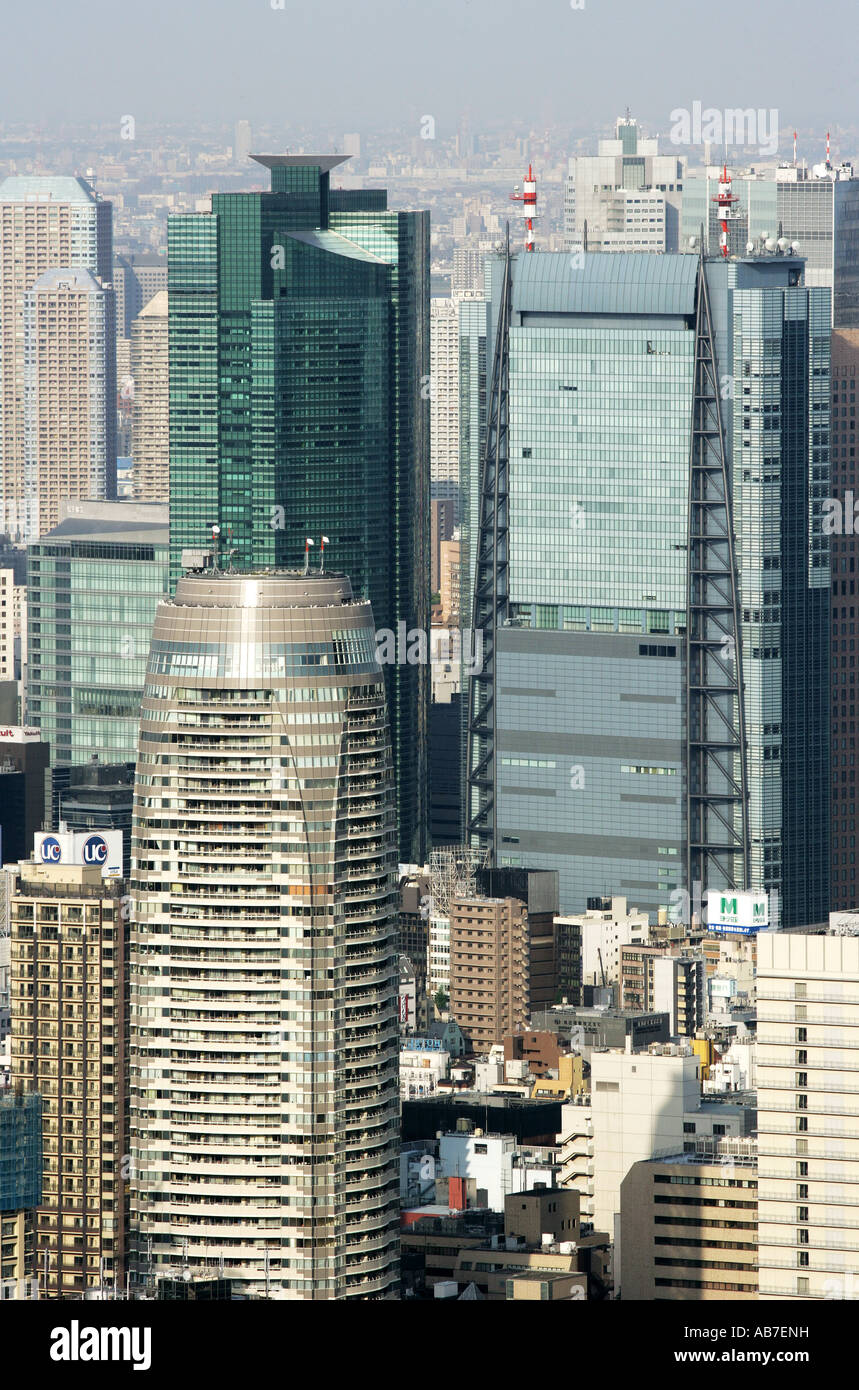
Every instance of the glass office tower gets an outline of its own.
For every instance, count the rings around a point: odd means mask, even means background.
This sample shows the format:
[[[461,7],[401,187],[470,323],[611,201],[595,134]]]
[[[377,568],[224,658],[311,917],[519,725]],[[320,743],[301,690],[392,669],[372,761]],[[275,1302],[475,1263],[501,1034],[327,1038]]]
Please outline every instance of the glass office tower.
[[[382,670],[376,661],[373,613],[343,576],[276,571],[244,575],[208,570],[181,577],[174,597],[158,607],[147,675],[137,766],[132,855],[132,936],[131,1149],[135,1166],[131,1205],[141,1278],[219,1266],[241,1293],[287,1299],[365,1299],[398,1296],[399,1256],[396,850],[392,763]]]
[[[152,503],[74,502],[74,512],[28,549],[26,718],[50,745],[52,766],[89,763],[94,753],[105,763],[132,762],[136,756],[139,713],[153,620],[168,583],[168,519],[166,506]]]
[[[582,260],[545,253],[512,257],[508,345],[510,414],[505,436],[510,541],[501,557],[507,592],[494,657],[492,841],[498,863],[559,870],[562,911],[582,911],[589,897],[620,893],[652,913],[688,885],[690,762],[689,698],[697,698],[687,642],[690,577],[690,473],[700,392],[702,263],[698,257],[588,253]],[[828,909],[827,552],[819,515],[828,475],[829,291],[802,286],[802,261],[785,255],[764,256],[705,264],[718,397],[724,434],[724,471],[732,498],[736,553],[735,576],[725,575],[725,592],[734,588],[742,674],[727,640],[721,654],[725,683],[743,681],[747,823],[735,825],[736,807],[722,810],[745,846],[749,886],[781,893],[783,922],[820,921]],[[494,274],[490,342],[501,314],[502,276]],[[468,816],[475,817],[479,796],[472,784]],[[479,530],[472,500],[471,533]]]
[[[429,214],[387,211],[385,190],[332,190],[329,176],[343,156],[254,156],[271,173],[271,192],[212,195],[212,213],[174,216],[169,221],[169,296],[171,577],[174,583],[182,569],[182,550],[207,547],[212,524],[221,525],[221,541],[239,570],[296,565],[304,553],[305,538],[327,536],[331,564],[350,574],[356,593],[370,599],[379,628],[429,629]],[[401,857],[422,863],[426,853],[428,680],[426,667],[402,662],[386,669],[396,770]]]

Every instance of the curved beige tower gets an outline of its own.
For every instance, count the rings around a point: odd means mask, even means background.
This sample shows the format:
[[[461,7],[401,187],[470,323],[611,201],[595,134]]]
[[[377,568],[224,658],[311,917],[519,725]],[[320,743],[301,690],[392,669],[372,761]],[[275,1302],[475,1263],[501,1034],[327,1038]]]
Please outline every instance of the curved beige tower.
[[[142,709],[132,851],[133,928],[131,978],[131,1219],[141,1280],[185,1270],[233,1279],[235,1291],[287,1299],[398,1297],[398,1102],[394,880],[396,861],[392,763],[382,673],[376,659],[370,603],[354,601],[348,578],[316,574],[198,571],[179,580],[175,599],[158,607]]]

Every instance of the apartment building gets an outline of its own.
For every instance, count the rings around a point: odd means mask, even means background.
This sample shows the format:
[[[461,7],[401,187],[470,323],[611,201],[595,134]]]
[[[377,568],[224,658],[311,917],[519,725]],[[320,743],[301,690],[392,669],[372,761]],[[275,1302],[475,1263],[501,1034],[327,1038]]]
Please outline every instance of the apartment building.
[[[706,964],[702,955],[671,955],[663,948],[641,945],[620,947],[620,983],[622,1007],[668,1012],[670,1036],[693,1036],[703,1024],[706,1012]]]
[[[455,898],[450,912],[450,1009],[469,1041],[473,1052],[486,1053],[492,1045],[502,1043],[505,1034],[526,1022],[530,1011],[528,910],[524,903],[514,898],[471,898]]]
[[[136,1264],[144,1279],[216,1260],[241,1293],[286,1300],[387,1299],[398,1291],[399,1257],[396,1161],[399,1130],[394,788],[383,671],[375,659],[374,615],[343,575],[278,571],[249,575],[210,569],[187,573],[156,614],[141,716],[132,837],[132,888],[135,900],[131,969],[130,1150],[136,1162],[130,1209],[139,1240]]]
[[[759,1230],[760,1298],[783,1300],[857,1297],[859,1273],[859,1106],[856,1093],[859,1068],[859,937],[851,935],[760,932],[758,939],[758,1058]]]
[[[12,1080],[26,1090],[41,1092],[43,1099],[44,1179],[35,1232],[44,1291],[48,1297],[79,1298],[103,1284],[123,1284],[125,1277],[125,1183],[129,1175],[122,1167],[128,1152],[126,1123],[127,927],[123,879],[103,879],[101,868],[78,863],[23,861],[6,869],[11,879],[11,952]],[[48,848],[59,847],[56,838],[47,836]]]
[[[33,369],[34,338],[24,327],[25,301],[42,275],[59,267],[75,267],[82,276],[95,276],[100,287],[110,284],[112,276],[112,205],[102,200],[83,178],[45,175],[13,175],[0,182],[0,510],[0,529],[25,542],[36,538],[39,533],[39,501],[27,452],[33,442],[33,418],[27,380]],[[54,361],[47,363],[65,373],[72,353],[81,349],[58,331],[53,338]],[[114,319],[102,371],[113,373]],[[111,385],[92,377],[93,396],[103,393],[111,400]],[[61,328],[58,314],[56,328]]]
[[[134,386],[132,440],[133,474],[133,496],[138,501],[167,502],[169,491],[169,380],[168,357],[168,293],[165,289],[156,294],[142,310],[132,324],[130,363]]]

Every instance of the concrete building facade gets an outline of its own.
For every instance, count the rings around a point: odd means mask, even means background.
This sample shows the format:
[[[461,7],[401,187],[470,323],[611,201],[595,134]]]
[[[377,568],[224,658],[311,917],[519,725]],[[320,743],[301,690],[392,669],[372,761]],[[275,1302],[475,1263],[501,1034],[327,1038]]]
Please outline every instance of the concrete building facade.
[[[699,1153],[680,1154],[675,1157],[636,1162],[621,1183],[620,1227],[622,1232],[619,1289],[621,1300],[674,1301],[757,1301],[757,1176],[754,1156],[725,1154],[722,1161],[708,1161]]]
[[[758,937],[758,1044],[757,1059],[759,1178],[758,1196],[760,1299],[855,1298],[859,1250],[855,1211],[859,1202],[859,1107],[856,1103],[856,1075],[859,1064],[859,936],[848,935],[763,932]]]

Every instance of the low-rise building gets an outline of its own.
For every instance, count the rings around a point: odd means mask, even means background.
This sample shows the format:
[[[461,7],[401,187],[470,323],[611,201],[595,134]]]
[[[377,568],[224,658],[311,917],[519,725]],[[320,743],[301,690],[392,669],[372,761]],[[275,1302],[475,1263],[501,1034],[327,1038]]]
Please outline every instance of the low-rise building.
[[[558,964],[558,990],[574,1003],[582,1003],[581,991],[584,985],[617,985],[619,981],[619,954],[621,946],[632,942],[647,943],[649,930],[649,918],[647,913],[628,907],[626,896],[589,898],[586,913],[560,916],[555,919],[556,949]]]
[[[636,1162],[622,1180],[620,1196],[620,1256],[619,1293],[623,1300],[698,1301],[758,1299],[758,1271],[757,1169],[753,1141],[745,1140],[726,1145],[724,1151],[708,1154],[700,1151]]]

